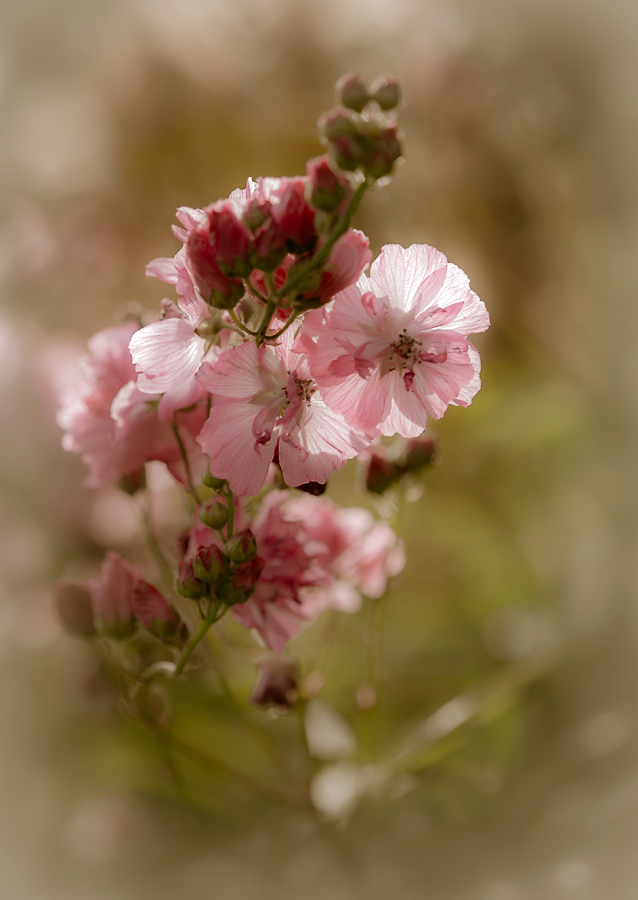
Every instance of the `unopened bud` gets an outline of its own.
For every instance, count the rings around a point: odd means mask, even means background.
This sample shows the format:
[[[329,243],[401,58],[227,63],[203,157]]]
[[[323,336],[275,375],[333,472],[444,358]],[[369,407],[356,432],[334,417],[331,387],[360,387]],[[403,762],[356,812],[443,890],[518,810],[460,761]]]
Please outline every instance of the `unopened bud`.
[[[400,86],[398,80],[393,75],[383,75],[376,79],[370,88],[370,95],[384,112],[397,107],[400,102],[401,98]]]
[[[361,112],[369,100],[369,95],[366,86],[359,76],[355,73],[349,73],[340,77],[336,85],[336,90],[341,102],[345,107]]]
[[[206,582],[208,584],[216,584],[221,578],[223,571],[223,557],[218,547],[213,546],[209,547],[201,547],[192,561],[193,575],[200,581]]]
[[[248,527],[230,539],[226,544],[224,553],[232,562],[242,563],[254,559],[257,554],[257,545],[255,537]]]
[[[95,634],[94,616],[92,607],[90,591],[82,584],[64,581],[56,583],[54,598],[61,623],[66,630],[75,635],[89,637]]]
[[[402,156],[402,147],[398,136],[397,123],[393,121],[385,127],[379,129],[371,138],[369,154],[366,163],[366,171],[373,178],[377,180],[391,174],[395,163]]]
[[[434,438],[428,435],[422,435],[419,437],[411,439],[407,442],[405,453],[405,461],[404,466],[406,471],[415,472],[431,465],[436,451],[436,446]]]
[[[233,280],[229,281],[230,293],[226,294],[216,290],[212,291],[207,301],[208,304],[216,309],[225,310],[229,310],[234,308],[244,295],[245,291],[243,283],[239,281]]]
[[[135,588],[133,594],[133,606],[136,617],[146,629],[158,637],[164,639],[173,637],[178,629],[180,621],[161,593],[154,586],[143,580]]]
[[[324,494],[327,488],[327,483],[321,483],[312,481],[314,482],[308,482],[297,486],[297,489],[313,496],[320,496]]]
[[[381,494],[385,492],[402,474],[397,468],[396,464],[388,458],[387,451],[382,447],[378,447],[371,451],[367,463],[365,474],[365,479],[366,489],[372,493]]]
[[[180,594],[188,599],[197,600],[208,594],[208,590],[207,585],[198,580],[194,573],[192,562],[183,561],[179,565],[179,572],[175,583],[176,589]]]
[[[331,213],[342,203],[346,194],[346,188],[343,178],[339,178],[331,167],[327,156],[322,156],[309,161],[307,165],[307,173],[310,180],[310,201],[315,209]]]
[[[223,490],[227,483],[225,479],[218,478],[212,475],[208,469],[202,475],[202,483],[207,487],[217,491]]]
[[[202,523],[213,529],[219,530],[227,524],[228,514],[228,510],[225,505],[217,501],[213,503],[201,506],[198,513],[200,519]]]
[[[251,702],[256,705],[263,706],[276,706],[288,711],[293,706],[297,698],[298,664],[293,657],[273,655],[265,656],[258,660],[259,675],[251,697]]]

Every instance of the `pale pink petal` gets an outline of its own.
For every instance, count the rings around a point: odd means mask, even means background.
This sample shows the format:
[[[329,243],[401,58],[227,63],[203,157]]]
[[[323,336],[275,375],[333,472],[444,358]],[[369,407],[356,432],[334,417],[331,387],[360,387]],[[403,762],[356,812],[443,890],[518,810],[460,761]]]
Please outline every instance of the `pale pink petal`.
[[[253,425],[257,409],[245,401],[221,400],[213,406],[210,415],[197,440],[202,448],[210,457],[210,471],[216,477],[228,480],[232,491],[242,495],[255,496],[264,484],[275,450],[275,436],[266,444],[257,446],[253,432]]]
[[[406,438],[415,437],[421,434],[427,425],[427,412],[421,397],[416,390],[410,391],[406,390],[403,378],[399,371],[394,371],[385,376],[383,380],[383,388],[387,392],[390,403],[389,412],[379,425],[379,433],[388,436],[399,434]]]
[[[447,262],[445,255],[432,246],[414,244],[407,248],[394,244],[383,246],[380,256],[372,263],[370,278],[374,292],[378,296],[387,295],[394,306],[407,310],[413,307],[415,295],[426,277],[436,270],[445,266]]]
[[[160,394],[190,384],[201,364],[204,355],[205,341],[193,332],[192,326],[185,319],[169,318],[144,327],[134,334],[129,346],[135,367],[140,374],[138,381],[138,388],[145,393]]]
[[[465,407],[469,405],[481,386],[481,379],[480,375],[481,369],[481,360],[478,352],[471,342],[468,341],[468,346],[467,350],[468,358],[474,370],[474,374],[472,378],[465,386],[461,388],[457,396],[451,402],[452,405],[457,405]]]
[[[450,322],[448,327],[457,332],[464,335],[480,333],[486,330],[490,323],[490,318],[486,308],[475,292],[470,289],[468,276],[457,266],[453,264],[448,264],[446,279],[435,301],[437,306],[444,307],[462,300],[464,304],[455,319]]]
[[[222,352],[213,365],[204,364],[198,378],[208,392],[217,396],[236,399],[252,397],[265,389],[263,372],[260,363],[269,348],[264,346],[259,350],[253,342],[246,342]],[[283,384],[286,380],[282,371]],[[270,354],[274,356],[271,349]]]
[[[147,277],[154,277],[166,283],[177,285],[177,270],[174,258],[157,258],[150,261],[145,268],[145,273]]]
[[[370,439],[365,435],[351,428],[340,414],[330,409],[316,393],[301,412],[299,424],[292,430],[289,441],[281,439],[279,445],[279,458],[285,481],[289,486],[297,486],[311,481],[324,483],[332,472],[343,467],[348,459],[352,459],[370,443]]]

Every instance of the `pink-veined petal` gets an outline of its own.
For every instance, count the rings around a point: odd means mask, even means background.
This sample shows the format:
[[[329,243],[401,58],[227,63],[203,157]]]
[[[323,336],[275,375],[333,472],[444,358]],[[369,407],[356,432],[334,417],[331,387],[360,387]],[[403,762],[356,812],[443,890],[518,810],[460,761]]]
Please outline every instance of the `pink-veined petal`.
[[[273,460],[276,439],[273,435],[267,444],[257,445],[253,433],[253,425],[257,409],[243,400],[221,400],[215,404],[197,440],[202,448],[210,457],[210,471],[216,477],[226,479],[235,493],[253,496],[257,494],[265,482],[270,464]]]

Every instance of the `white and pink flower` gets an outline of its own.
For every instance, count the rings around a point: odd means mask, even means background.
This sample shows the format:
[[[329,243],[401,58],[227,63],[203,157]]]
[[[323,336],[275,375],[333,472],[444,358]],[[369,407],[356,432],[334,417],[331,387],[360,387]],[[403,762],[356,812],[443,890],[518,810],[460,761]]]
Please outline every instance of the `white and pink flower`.
[[[281,338],[279,344],[257,346],[250,342],[226,350],[213,365],[204,365],[198,378],[215,399],[210,415],[198,439],[202,448],[210,457],[210,471],[217,477],[227,479],[232,490],[242,495],[255,495],[262,488],[276,451],[285,482],[292,487],[311,482],[324,483],[332,472],[340,468],[371,442],[367,436],[349,425],[343,417],[325,404],[310,373],[305,355],[297,351],[290,329]]]
[[[468,277],[437,250],[426,245],[413,245],[407,249],[397,245],[387,245],[372,265],[369,277],[362,275],[356,284],[339,292],[330,306],[307,314],[299,341],[308,350],[310,370],[326,403],[355,428],[379,434],[415,437],[423,431],[429,416],[438,420],[450,404],[468,406],[480,386],[480,357],[467,335],[487,330],[490,319],[483,303],[470,288]]]

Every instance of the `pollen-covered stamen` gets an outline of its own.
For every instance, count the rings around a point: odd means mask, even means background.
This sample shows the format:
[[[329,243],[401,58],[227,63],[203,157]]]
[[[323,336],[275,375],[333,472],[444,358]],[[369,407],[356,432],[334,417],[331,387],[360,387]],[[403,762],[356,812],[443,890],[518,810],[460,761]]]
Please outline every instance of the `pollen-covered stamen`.
[[[387,371],[390,372],[396,369],[405,370],[411,370],[415,364],[420,361],[422,354],[422,341],[414,338],[408,334],[406,329],[403,329],[398,338],[390,344],[390,352],[387,363]]]
[[[300,401],[310,402],[312,395],[317,392],[317,387],[313,379],[300,379],[296,372],[289,372],[293,383]]]

